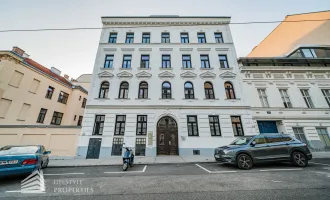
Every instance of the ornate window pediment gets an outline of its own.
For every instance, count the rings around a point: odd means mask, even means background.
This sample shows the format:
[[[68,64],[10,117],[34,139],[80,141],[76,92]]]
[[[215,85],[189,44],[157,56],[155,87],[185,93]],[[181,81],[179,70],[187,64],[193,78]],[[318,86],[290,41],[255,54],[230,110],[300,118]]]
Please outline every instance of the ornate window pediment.
[[[104,72],[99,73],[98,76],[101,78],[112,78],[114,75],[112,73],[104,71]]]
[[[192,72],[188,71],[183,73],[180,75],[182,78],[194,78],[198,75]]]
[[[232,72],[226,71],[228,72],[225,72],[219,75],[221,78],[226,79],[232,79],[236,77],[236,74]]]
[[[173,78],[175,75],[173,73],[166,71],[161,73],[158,75],[158,76],[162,78]]]
[[[201,74],[200,75],[201,78],[213,78],[211,79],[215,78],[216,74],[215,74],[211,72],[207,71],[208,72],[205,72]]]
[[[135,75],[139,78],[149,78],[153,75],[145,71],[143,71],[138,73]]]
[[[131,78],[133,75],[131,73],[124,71],[117,74],[117,76],[121,78]]]

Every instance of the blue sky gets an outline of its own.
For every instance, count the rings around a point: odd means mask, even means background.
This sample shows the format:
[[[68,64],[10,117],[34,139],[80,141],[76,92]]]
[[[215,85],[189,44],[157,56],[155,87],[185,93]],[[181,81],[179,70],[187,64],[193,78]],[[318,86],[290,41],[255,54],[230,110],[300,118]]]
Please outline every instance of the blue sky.
[[[286,15],[300,13],[326,10],[330,10],[330,0],[324,0],[210,0],[120,0],[116,1],[112,0],[58,0],[54,1],[46,0],[34,0],[30,1],[18,0],[2,0],[0,10],[0,30],[13,29],[63,28],[78,27],[101,27],[101,16],[117,16],[134,15],[141,16],[158,15],[205,16],[232,16],[231,22],[262,21],[266,21],[283,20]],[[64,73],[75,78],[83,73],[91,73],[93,68],[96,53],[100,34],[100,30],[82,30],[78,31],[32,32],[0,33],[0,50],[9,50],[14,46],[18,46],[25,50],[33,59],[47,67],[53,66],[59,69]],[[275,28],[278,24],[256,24],[252,25],[231,25],[231,30],[238,55],[241,57],[246,56],[251,50],[255,46]]]

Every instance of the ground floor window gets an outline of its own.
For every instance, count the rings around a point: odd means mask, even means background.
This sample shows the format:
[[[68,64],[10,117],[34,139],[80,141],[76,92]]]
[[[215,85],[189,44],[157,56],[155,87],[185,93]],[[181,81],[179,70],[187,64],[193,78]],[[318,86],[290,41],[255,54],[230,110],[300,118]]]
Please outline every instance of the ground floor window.
[[[326,128],[316,128],[318,134],[320,139],[325,147],[325,148],[329,149],[328,148],[330,149],[330,141],[329,134]]]
[[[293,131],[295,135],[295,138],[304,143],[308,145],[308,143],[302,127],[293,127]]]
[[[135,154],[137,156],[145,156],[146,144],[146,138],[136,138]]]
[[[241,117],[239,116],[231,116],[232,128],[233,128],[234,136],[244,136],[243,125],[242,127]]]
[[[111,155],[114,156],[120,156],[122,155],[123,143],[124,139],[122,138],[113,138],[112,151]]]

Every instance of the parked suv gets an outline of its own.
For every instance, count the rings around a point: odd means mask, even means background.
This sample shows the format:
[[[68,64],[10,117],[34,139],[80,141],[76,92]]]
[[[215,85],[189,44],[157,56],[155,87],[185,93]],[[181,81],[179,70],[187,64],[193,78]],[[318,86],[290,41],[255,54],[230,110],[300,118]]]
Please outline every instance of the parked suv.
[[[237,166],[242,169],[251,169],[254,164],[262,162],[273,162],[290,161],[295,165],[301,167],[306,167],[308,164],[308,160],[312,160],[312,155],[306,144],[294,138],[289,135],[283,134],[258,134],[260,135],[239,137],[234,141],[230,145],[216,148],[214,154],[216,161],[224,163],[231,163]]]

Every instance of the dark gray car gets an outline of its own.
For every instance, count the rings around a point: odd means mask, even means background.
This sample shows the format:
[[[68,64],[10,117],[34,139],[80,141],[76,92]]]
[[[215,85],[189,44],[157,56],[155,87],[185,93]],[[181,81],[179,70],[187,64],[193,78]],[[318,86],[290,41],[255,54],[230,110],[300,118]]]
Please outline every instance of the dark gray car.
[[[239,137],[233,142],[229,145],[221,147],[216,148],[214,154],[216,161],[224,163],[231,163],[237,166],[242,169],[251,169],[254,164],[262,162],[283,162],[287,161],[291,162],[295,165],[301,167],[306,167],[308,164],[308,160],[312,160],[312,155],[306,144],[294,138],[289,135],[283,134],[258,134],[260,135]]]

